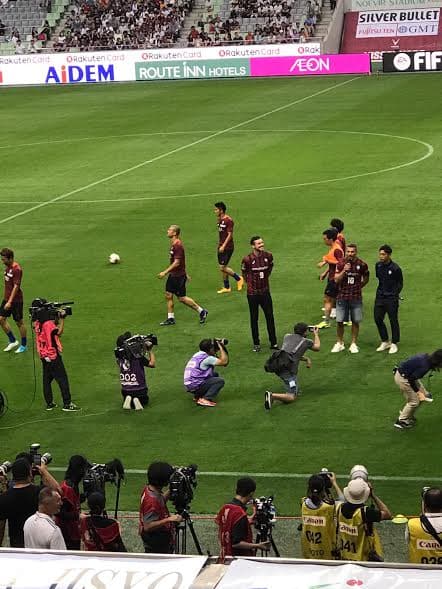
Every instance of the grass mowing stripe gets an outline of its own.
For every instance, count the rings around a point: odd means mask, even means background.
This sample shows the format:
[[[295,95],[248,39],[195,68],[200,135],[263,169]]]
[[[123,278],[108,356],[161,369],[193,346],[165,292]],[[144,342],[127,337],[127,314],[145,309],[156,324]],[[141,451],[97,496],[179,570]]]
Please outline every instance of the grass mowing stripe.
[[[198,471],[198,476],[231,477],[249,476],[253,477],[270,478],[283,478],[308,480],[312,473],[254,473],[232,472],[204,471]],[[397,481],[418,482],[423,480],[442,481],[442,477],[412,476],[403,476],[370,475],[370,480],[385,481]],[[126,469],[125,472],[127,474],[146,475],[146,469]],[[348,480],[349,478],[349,474],[335,474],[336,478]],[[65,468],[61,467],[51,467],[51,470],[57,472],[61,472],[65,471]]]
[[[75,194],[79,193],[141,168],[149,164],[154,163],[175,154],[183,151],[251,123],[287,109],[291,107],[345,85],[360,78],[356,77],[326,88],[309,95],[286,104],[261,114],[197,140],[164,153],[145,161],[115,173],[73,190],[53,198],[49,200],[4,218],[0,220],[0,225],[46,206],[57,202]]]

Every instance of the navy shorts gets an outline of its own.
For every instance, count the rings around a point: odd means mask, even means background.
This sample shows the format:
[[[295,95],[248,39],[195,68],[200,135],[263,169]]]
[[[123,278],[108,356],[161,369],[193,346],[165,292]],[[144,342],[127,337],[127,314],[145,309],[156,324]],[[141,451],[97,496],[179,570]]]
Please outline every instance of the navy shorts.
[[[324,293],[327,296],[335,299],[337,295],[338,291],[338,284],[333,280],[328,280]]]
[[[165,290],[169,293],[176,295],[178,297],[182,297],[186,296],[186,285],[187,277],[186,275],[180,276],[173,276],[169,274],[167,280]]]
[[[12,316],[15,322],[20,322],[23,318],[23,301],[17,302],[13,302],[8,310],[3,307],[7,301],[3,300],[0,306],[0,316],[4,317],[8,317]]]
[[[218,263],[223,266],[227,266],[233,254],[233,250],[226,250],[228,251],[220,252],[218,251],[217,255],[218,259]]]

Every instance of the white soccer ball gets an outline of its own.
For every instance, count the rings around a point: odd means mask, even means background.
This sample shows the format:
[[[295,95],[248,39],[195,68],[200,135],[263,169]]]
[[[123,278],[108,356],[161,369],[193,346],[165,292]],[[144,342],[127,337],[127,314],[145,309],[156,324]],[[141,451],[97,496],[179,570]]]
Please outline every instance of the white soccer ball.
[[[109,256],[109,262],[112,264],[118,264],[120,261],[120,256],[116,253],[111,253]]]

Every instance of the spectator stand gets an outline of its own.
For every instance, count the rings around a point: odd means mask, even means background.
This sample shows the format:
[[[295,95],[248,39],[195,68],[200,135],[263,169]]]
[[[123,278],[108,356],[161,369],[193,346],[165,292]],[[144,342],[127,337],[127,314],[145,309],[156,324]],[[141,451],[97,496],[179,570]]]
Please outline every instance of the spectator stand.
[[[17,0],[5,2],[1,0],[0,7],[0,34],[0,54],[20,54],[41,52],[51,38],[51,32],[69,4],[69,0]]]
[[[186,20],[180,46],[196,46],[292,43],[311,41],[315,35],[322,17],[323,7],[322,0],[197,0],[195,9]],[[327,25],[323,27],[325,35]]]
[[[69,7],[55,32],[53,42],[54,51],[82,51],[105,50],[157,48],[168,47],[178,42],[186,15],[192,9],[194,0],[77,0]]]

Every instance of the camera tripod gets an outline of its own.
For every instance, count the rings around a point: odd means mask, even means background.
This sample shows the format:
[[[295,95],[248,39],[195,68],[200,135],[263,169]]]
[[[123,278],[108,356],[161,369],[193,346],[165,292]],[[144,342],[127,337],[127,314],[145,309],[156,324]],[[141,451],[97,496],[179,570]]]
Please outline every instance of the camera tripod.
[[[276,557],[281,557],[272,535],[272,529],[271,525],[268,526],[260,526],[257,533],[256,538],[256,543],[259,543],[269,541]],[[269,555],[269,552],[261,549],[261,556],[264,557]]]
[[[199,540],[198,540],[190,514],[186,509],[179,512],[183,519],[182,522],[176,524],[176,530],[174,552],[176,554],[187,554],[187,529],[189,529],[191,535],[195,546],[199,555],[203,554]]]

